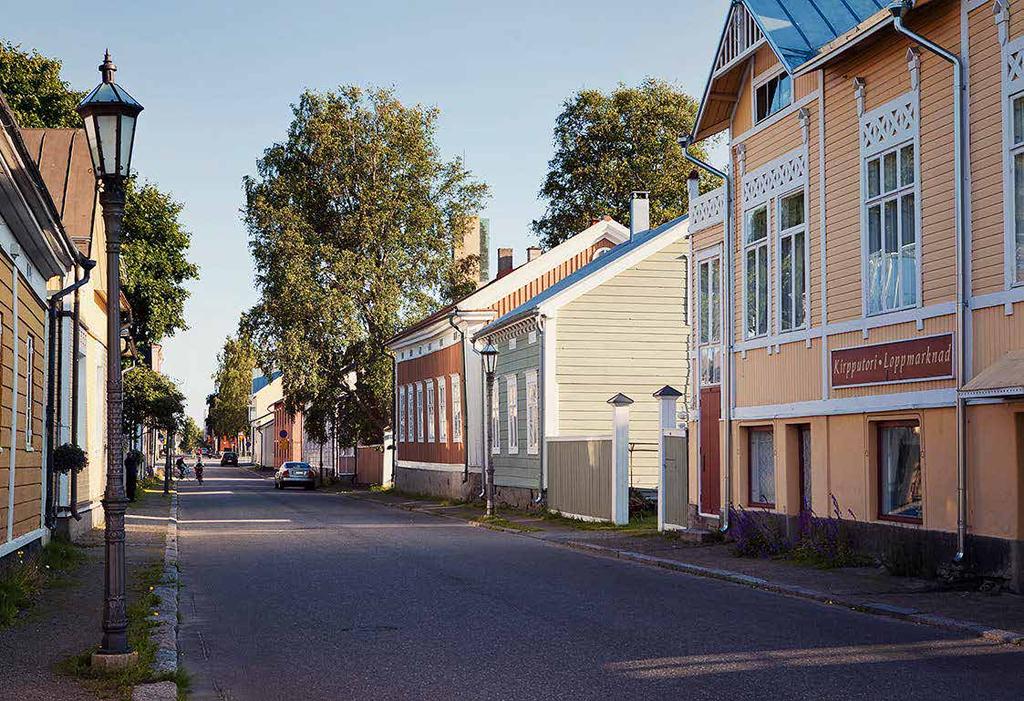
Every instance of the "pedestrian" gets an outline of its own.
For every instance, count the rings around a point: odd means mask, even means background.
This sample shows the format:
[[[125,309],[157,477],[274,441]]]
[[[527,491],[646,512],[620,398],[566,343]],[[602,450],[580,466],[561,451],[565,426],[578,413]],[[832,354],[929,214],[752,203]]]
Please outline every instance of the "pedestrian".
[[[126,475],[126,494],[129,500],[134,502],[136,497],[136,489],[138,477],[138,471],[139,461],[130,457],[125,461]]]

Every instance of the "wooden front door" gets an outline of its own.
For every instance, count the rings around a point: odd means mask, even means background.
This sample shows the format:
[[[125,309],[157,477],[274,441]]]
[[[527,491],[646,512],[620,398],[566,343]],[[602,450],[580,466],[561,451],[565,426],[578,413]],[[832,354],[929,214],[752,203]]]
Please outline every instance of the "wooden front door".
[[[701,387],[700,394],[700,413],[699,420],[700,442],[700,480],[699,509],[702,514],[719,515],[721,500],[720,469],[720,443],[721,391],[720,386]]]
[[[800,476],[800,507],[802,511],[812,512],[811,491],[811,429],[809,425],[800,425],[798,437],[799,441],[798,448]]]

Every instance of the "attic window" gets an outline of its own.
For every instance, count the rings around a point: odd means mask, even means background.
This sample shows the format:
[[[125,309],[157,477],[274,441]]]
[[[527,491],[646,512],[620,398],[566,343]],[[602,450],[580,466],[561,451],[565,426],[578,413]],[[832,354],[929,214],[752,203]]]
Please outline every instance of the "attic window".
[[[788,73],[782,72],[769,79],[755,88],[755,123],[758,123],[792,103],[792,87],[791,78]]]

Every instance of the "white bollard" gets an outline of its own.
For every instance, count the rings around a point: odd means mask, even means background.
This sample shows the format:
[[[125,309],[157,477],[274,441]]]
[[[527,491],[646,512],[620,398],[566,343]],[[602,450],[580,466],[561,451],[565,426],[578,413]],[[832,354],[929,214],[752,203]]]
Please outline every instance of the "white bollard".
[[[613,459],[612,474],[612,512],[613,522],[617,525],[627,525],[629,520],[629,407],[633,402],[632,398],[620,393],[607,400],[613,407],[612,416],[613,426],[612,455]]]
[[[676,429],[676,407],[678,398],[682,396],[681,392],[667,385],[652,394],[660,402],[659,459],[658,499],[657,511],[659,532],[664,531],[665,525],[667,498],[666,473],[666,430]]]

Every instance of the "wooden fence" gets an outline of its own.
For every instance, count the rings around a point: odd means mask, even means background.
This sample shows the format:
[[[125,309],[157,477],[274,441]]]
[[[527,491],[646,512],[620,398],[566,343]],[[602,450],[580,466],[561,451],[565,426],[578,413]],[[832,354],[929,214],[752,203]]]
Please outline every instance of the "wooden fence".
[[[550,509],[567,516],[606,521],[612,520],[612,481],[613,457],[611,437],[560,437],[547,440],[548,483],[548,505]]]
[[[689,518],[688,507],[689,498],[688,489],[688,451],[686,430],[666,429],[664,435],[665,484],[659,488],[664,490],[665,506],[664,523],[671,527],[686,527]]]

